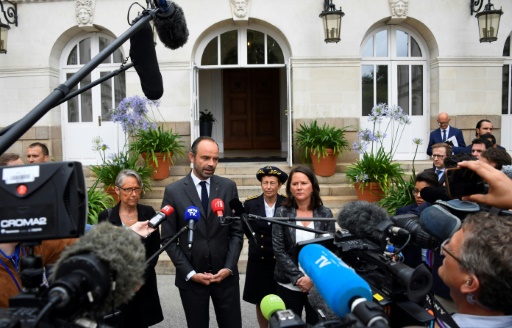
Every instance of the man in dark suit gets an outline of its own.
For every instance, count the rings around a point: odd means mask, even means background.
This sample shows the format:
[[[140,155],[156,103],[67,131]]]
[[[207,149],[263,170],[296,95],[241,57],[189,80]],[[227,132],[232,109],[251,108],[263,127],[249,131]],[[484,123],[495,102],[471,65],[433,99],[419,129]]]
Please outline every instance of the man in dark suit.
[[[212,210],[210,202],[205,200],[220,198],[225,202],[224,215],[230,215],[229,201],[238,197],[237,186],[232,180],[214,175],[219,158],[218,144],[211,137],[200,137],[194,141],[189,157],[194,169],[186,177],[167,186],[164,194],[163,205],[171,205],[175,210],[162,225],[162,243],[175,236],[177,232],[187,224],[184,218],[188,206],[195,206],[200,209],[200,217],[193,234],[193,242],[190,249],[186,234],[182,234],[177,240],[169,245],[166,250],[176,268],[175,284],[179,289],[188,327],[195,328],[209,328],[209,303],[211,298],[214,306],[218,327],[238,328],[242,326],[240,302],[239,277],[237,265],[243,242],[243,234],[240,220],[234,220],[229,224],[221,225],[220,220]]]
[[[496,138],[492,135],[493,127],[492,123],[487,119],[482,119],[477,122],[475,129],[475,139],[483,138],[488,139],[492,142],[492,146],[499,149],[505,150],[505,148],[501,146],[496,144]],[[456,154],[463,153],[472,154],[473,143],[463,148],[459,148],[453,152]]]
[[[437,123],[438,121],[439,128],[435,130],[430,133],[429,143],[427,149],[427,153],[430,157],[432,154],[432,146],[435,144],[444,142],[449,141],[455,139],[458,144],[453,146],[453,150],[456,154],[458,149],[466,146],[462,133],[462,131],[449,125],[450,119],[447,113],[442,112],[438,116]]]
[[[447,156],[451,156],[452,152],[452,147],[445,143],[433,144],[432,148],[433,168],[424,170],[427,171],[431,171],[435,173],[438,178],[439,184],[441,186],[443,186],[445,179],[445,169],[444,160]]]

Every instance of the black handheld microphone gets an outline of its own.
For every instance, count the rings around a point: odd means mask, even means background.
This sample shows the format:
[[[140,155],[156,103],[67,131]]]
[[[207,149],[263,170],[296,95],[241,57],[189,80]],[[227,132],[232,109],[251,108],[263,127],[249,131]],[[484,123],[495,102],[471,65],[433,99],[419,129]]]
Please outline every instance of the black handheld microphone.
[[[151,100],[157,100],[161,98],[163,94],[163,81],[158,62],[154,43],[153,42],[153,33],[150,24],[146,22],[141,29],[130,38],[130,57],[132,60],[135,69],[140,79],[142,89],[145,96]]]
[[[195,229],[195,224],[200,218],[200,213],[198,208],[194,206],[190,206],[186,209],[184,217],[186,222],[187,220],[188,224],[188,243],[189,249],[191,249],[193,242],[193,232]]]
[[[165,219],[174,212],[174,210],[172,206],[168,205],[166,205],[152,218],[149,221],[148,225],[152,228],[157,228],[163,221]]]
[[[256,245],[258,244],[257,239],[255,233],[252,229],[252,228],[247,219],[248,217],[246,213],[242,203],[241,202],[238,198],[234,198],[236,199],[233,199],[229,202],[230,208],[234,210],[235,214],[235,216],[239,216],[242,220],[248,229],[255,244]]]
[[[156,6],[161,9],[155,16],[154,22],[160,41],[168,48],[174,50],[180,48],[187,42],[189,34],[183,10],[177,4],[164,0],[154,0]]]

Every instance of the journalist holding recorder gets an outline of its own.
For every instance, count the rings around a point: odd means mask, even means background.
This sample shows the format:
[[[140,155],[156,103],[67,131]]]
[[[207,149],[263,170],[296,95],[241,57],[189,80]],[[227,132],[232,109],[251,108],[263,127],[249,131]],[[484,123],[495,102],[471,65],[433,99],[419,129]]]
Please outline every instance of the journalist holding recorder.
[[[302,316],[302,311],[305,307],[307,324],[314,324],[318,322],[318,316],[308,300],[307,294],[313,286],[313,282],[299,267],[295,251],[295,246],[297,242],[320,237],[320,235],[315,233],[284,226],[277,224],[273,224],[272,231],[272,239],[274,252],[276,259],[276,265],[274,273],[274,277],[278,284],[277,289],[277,295],[282,298],[287,308],[293,310],[298,316]],[[275,217],[316,218],[333,218],[332,211],[323,205],[320,195],[319,183],[314,173],[307,167],[299,166],[291,170],[286,186],[287,200],[276,210]],[[296,221],[297,225],[331,233],[335,232],[335,221],[329,222],[312,221]]]

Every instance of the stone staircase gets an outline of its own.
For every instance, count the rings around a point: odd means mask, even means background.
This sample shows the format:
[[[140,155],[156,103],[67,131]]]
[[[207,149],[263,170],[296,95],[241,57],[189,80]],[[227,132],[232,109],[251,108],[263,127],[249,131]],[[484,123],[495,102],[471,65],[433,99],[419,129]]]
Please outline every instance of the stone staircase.
[[[236,182],[240,199],[243,202],[247,197],[261,193],[261,187],[255,175],[257,170],[262,167],[268,165],[272,165],[277,166],[287,173],[292,169],[282,162],[276,163],[261,163],[253,162],[251,163],[219,163],[216,170],[216,174],[230,179]],[[325,206],[331,208],[335,218],[345,203],[357,200],[356,192],[353,186],[348,182],[344,173],[345,169],[350,163],[338,163],[336,173],[330,177],[317,177],[320,185],[321,196]],[[160,208],[165,187],[169,184],[182,178],[190,171],[190,167],[186,165],[176,166],[172,166],[169,178],[162,180],[154,181],[152,191],[144,194],[140,202],[142,204],[151,205],[157,212]],[[174,274],[175,270],[173,265],[166,253],[164,252],[160,255],[157,267],[157,274]],[[240,272],[245,272],[247,260],[248,248],[247,240],[244,236],[244,245],[239,262],[239,268]],[[416,161],[415,166],[416,172],[420,172],[424,169],[432,167],[432,161]],[[405,171],[410,174],[413,164],[409,161],[402,161],[401,164]],[[86,175],[87,185],[91,186],[95,179],[86,168]],[[286,194],[284,185],[279,192],[282,194]]]

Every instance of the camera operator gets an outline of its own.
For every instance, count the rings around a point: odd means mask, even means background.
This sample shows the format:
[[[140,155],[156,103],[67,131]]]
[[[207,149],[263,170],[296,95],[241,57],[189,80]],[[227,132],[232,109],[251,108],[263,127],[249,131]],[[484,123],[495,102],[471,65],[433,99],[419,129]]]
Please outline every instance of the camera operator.
[[[20,277],[20,272],[19,261],[21,257],[26,256],[28,249],[17,242],[12,243],[0,243],[0,284],[1,288],[0,297],[0,308],[4,308],[9,307],[9,299],[17,295],[21,292],[23,287]],[[75,238],[70,238],[66,239],[48,240],[42,241],[40,245],[34,247],[34,255],[40,256],[42,261],[43,267],[54,264],[59,258],[62,252],[69,246],[75,243],[79,239]],[[145,237],[155,230],[148,226],[148,221],[141,221],[129,227],[141,237]],[[43,281],[43,276],[41,276],[41,284]]]
[[[512,326],[512,287],[510,283],[512,279],[512,220],[505,216],[499,216],[484,212],[479,212],[467,216],[461,228],[448,240],[444,242],[441,251],[445,257],[442,265],[439,269],[439,276],[449,286],[451,296],[455,303],[457,313],[452,316],[459,328],[472,327],[483,327],[492,328]],[[487,168],[471,164],[480,170]]]
[[[9,299],[14,296],[18,295],[22,290],[22,284],[19,275],[20,270],[19,263],[20,258],[27,255],[27,249],[18,243],[4,243],[0,244],[0,284],[2,291],[0,294],[0,307],[4,308],[9,306]],[[40,256],[44,267],[55,263],[66,246],[71,245],[77,240],[75,239],[61,239],[59,240],[54,240],[44,241],[38,246],[34,246],[34,254]],[[43,282],[43,278],[41,275],[41,283]]]

